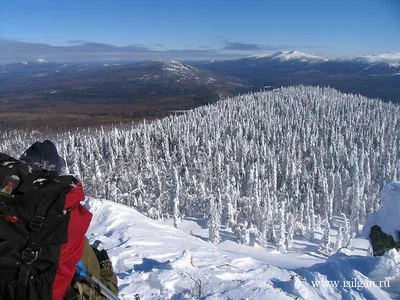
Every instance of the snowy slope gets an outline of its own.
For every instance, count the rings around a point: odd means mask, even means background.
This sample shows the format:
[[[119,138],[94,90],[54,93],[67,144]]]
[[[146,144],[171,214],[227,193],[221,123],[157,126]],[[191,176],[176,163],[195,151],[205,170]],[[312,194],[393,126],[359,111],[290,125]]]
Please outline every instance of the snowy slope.
[[[297,51],[279,51],[271,56],[271,58],[276,59],[283,61],[294,60],[299,60],[303,62],[319,62],[326,61],[328,60],[321,57],[307,54]]]
[[[184,221],[178,230],[166,223],[158,222],[147,218],[133,209],[113,202],[90,199],[85,204],[94,214],[91,226],[87,235],[92,243],[96,239],[102,240],[111,257],[119,279],[121,299],[134,299],[134,294],[139,294],[142,299],[288,299],[296,298],[307,299],[338,299],[342,298],[363,299],[389,299],[389,294],[377,287],[366,287],[361,289],[326,286],[314,287],[314,280],[356,280],[369,283],[367,275],[375,270],[375,277],[382,281],[389,276],[394,283],[399,277],[390,266],[395,266],[399,255],[394,253],[381,262],[376,258],[357,255],[349,257],[343,254],[337,254],[326,260],[312,251],[312,246],[298,242],[297,251],[285,254],[259,247],[251,247],[239,245],[232,240],[227,233],[223,243],[216,245],[210,243],[201,235],[205,224],[191,220]]]
[[[171,75],[175,76],[179,78],[178,80],[192,80],[196,82],[200,82],[200,77],[203,77],[202,76],[198,70],[192,66],[186,65],[178,61],[165,61],[167,62],[163,62],[162,69],[165,72]]]
[[[318,62],[323,62],[328,61],[327,59],[317,56],[307,54],[297,51],[279,51],[275,53],[271,55],[272,54],[264,55],[256,55],[248,57],[248,58],[253,59],[269,59],[283,61],[281,62],[290,61],[297,60],[297,61],[313,63]]]
[[[375,55],[373,56],[381,59],[393,60],[396,60],[400,61],[400,52],[387,52],[389,53],[384,53]]]
[[[337,61],[352,62],[350,61],[360,62],[368,64],[372,66],[377,65],[387,65],[388,67],[395,68],[399,68],[400,66],[400,52],[390,52],[386,53],[353,57],[348,57],[343,59],[339,59],[335,60]]]
[[[395,67],[400,67],[400,52],[389,52],[391,53],[374,54],[376,55],[365,56],[365,58],[369,61],[373,63],[380,62],[384,62],[389,64],[390,66]]]
[[[166,71],[179,74],[185,74],[189,73],[190,74],[196,72],[196,70],[194,67],[186,65],[183,64],[178,61],[171,61],[167,62],[164,62],[163,70]]]

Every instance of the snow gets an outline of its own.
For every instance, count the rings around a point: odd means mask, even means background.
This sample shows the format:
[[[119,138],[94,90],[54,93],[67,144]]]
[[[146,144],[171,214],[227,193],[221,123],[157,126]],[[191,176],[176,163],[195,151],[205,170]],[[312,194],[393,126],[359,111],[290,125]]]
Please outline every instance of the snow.
[[[164,65],[163,70],[172,72],[177,73],[187,72],[191,72],[194,70],[192,70],[187,66],[177,61],[173,61],[169,62],[166,62]]]
[[[179,76],[179,80],[178,78],[177,81],[191,80],[200,81],[200,78],[198,77],[199,73],[197,69],[191,66],[185,65],[178,61],[170,61],[168,62],[163,62],[162,69],[164,71],[174,75],[175,76]]]
[[[388,64],[393,67],[400,67],[400,52],[389,52],[387,53],[377,54],[366,56],[364,56],[364,58],[373,63],[376,62],[384,62]]]
[[[257,55],[254,55],[246,57],[247,58],[253,59],[264,58],[270,57],[274,54],[261,54]]]
[[[400,254],[393,252],[383,258],[367,257],[365,248],[362,255],[354,255],[336,254],[328,258],[322,257],[313,251],[316,245],[302,240],[295,241],[295,250],[286,254],[259,246],[251,247],[237,244],[227,230],[221,232],[222,242],[218,244],[209,243],[206,236],[205,219],[184,219],[177,229],[172,226],[173,220],[161,222],[149,219],[132,208],[106,200],[88,199],[85,205],[94,215],[87,235],[91,242],[101,240],[108,252],[119,280],[120,299],[135,299],[135,295],[139,294],[141,299],[291,299],[299,298],[304,299],[387,299],[399,292],[394,283],[389,288],[373,286],[382,281],[393,283],[399,281]],[[365,245],[365,240],[356,239],[354,247],[359,248],[361,244]]]
[[[399,242],[400,218],[399,219],[400,211],[400,182],[393,181],[386,184],[381,191],[380,195],[382,202],[382,207],[377,211],[371,214],[367,219],[363,228],[363,233],[364,237],[368,239],[371,229],[375,225],[380,226],[383,232],[393,237],[395,241]]]
[[[387,290],[393,294],[400,295],[400,254],[394,249],[388,251],[380,258],[378,263],[373,271],[368,275],[375,280],[384,281],[390,281],[390,286]]]
[[[38,63],[43,63],[48,62],[44,59],[40,58],[38,59],[37,60]]]
[[[300,60],[306,62],[324,61],[328,60],[321,57],[307,54],[297,51],[280,51],[276,53],[271,56],[275,59],[278,59],[282,61],[293,60],[293,59],[298,60]]]
[[[374,286],[380,284],[369,277],[379,263],[379,259],[374,257],[352,256],[348,256],[344,254],[335,254],[330,257],[323,263],[317,264],[309,268],[302,268],[295,270],[297,279],[290,282],[285,282],[275,281],[275,285],[282,288],[291,293],[299,296],[305,299],[390,299],[390,295],[381,288]]]
[[[374,55],[372,56],[375,57],[382,59],[389,60],[399,60],[400,62],[400,52],[389,52],[387,53],[380,54]]]
[[[391,53],[386,53],[370,55],[362,56],[360,57],[348,58],[345,60],[356,60],[365,61],[372,64],[379,63],[385,63],[392,67],[400,67],[400,52],[389,52]]]
[[[26,61],[22,61],[21,64],[27,65],[28,63]]]
[[[252,59],[268,58],[276,60],[284,61],[297,60],[304,62],[321,62],[328,61],[327,59],[317,56],[307,54],[297,51],[279,51],[273,54],[267,54],[257,55],[246,57]]]
[[[160,78],[162,76],[160,75],[147,75],[147,74],[143,76],[138,78],[140,80],[146,81],[151,80],[156,80]]]

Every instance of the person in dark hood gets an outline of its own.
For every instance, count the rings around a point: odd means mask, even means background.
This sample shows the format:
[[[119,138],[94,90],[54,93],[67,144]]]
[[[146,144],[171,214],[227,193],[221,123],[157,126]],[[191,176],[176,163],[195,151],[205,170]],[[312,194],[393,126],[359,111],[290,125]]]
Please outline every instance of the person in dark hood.
[[[20,160],[34,167],[42,168],[47,170],[54,171],[60,174],[64,174],[66,170],[66,164],[64,159],[59,155],[56,146],[50,140],[46,140],[42,142],[36,142],[32,145],[23,153],[19,159]]]

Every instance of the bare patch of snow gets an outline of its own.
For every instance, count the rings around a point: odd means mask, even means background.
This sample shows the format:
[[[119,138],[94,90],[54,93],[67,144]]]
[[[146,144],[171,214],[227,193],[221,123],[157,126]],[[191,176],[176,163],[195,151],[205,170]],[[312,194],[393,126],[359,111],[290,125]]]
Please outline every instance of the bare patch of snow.
[[[215,83],[216,81],[217,80],[211,77],[209,77],[207,81],[207,84]]]

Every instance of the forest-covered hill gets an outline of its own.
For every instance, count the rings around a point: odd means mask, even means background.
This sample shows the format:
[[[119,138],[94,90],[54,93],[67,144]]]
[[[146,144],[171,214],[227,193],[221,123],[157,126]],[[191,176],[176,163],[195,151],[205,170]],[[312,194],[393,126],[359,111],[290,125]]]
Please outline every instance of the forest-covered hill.
[[[360,96],[343,94],[333,89],[300,86],[244,95],[192,110],[182,115],[137,125],[53,133],[12,131],[2,132],[0,150],[17,156],[35,140],[50,138],[56,142],[67,161],[68,171],[83,181],[88,195],[104,198],[135,207],[141,212],[155,219],[174,218],[177,227],[182,217],[209,216],[209,238],[215,243],[220,240],[219,229],[223,226],[232,229],[243,242],[265,244],[271,242],[283,251],[290,247],[294,235],[303,234],[311,241],[315,228],[323,227],[327,235],[324,251],[328,253],[336,250],[328,238],[334,215],[341,218],[341,229],[345,237],[343,243],[347,244],[367,215],[379,207],[379,191],[387,180],[397,179],[399,170],[398,158],[399,152],[400,110],[398,106]]]

